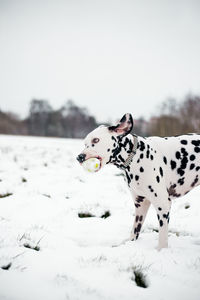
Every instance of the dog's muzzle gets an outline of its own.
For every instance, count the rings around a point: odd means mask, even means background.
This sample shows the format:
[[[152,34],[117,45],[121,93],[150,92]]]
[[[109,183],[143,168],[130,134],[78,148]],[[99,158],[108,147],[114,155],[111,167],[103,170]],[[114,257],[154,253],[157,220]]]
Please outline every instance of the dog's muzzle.
[[[86,155],[87,154],[79,154],[76,159],[77,159],[79,163],[83,163],[85,161]]]

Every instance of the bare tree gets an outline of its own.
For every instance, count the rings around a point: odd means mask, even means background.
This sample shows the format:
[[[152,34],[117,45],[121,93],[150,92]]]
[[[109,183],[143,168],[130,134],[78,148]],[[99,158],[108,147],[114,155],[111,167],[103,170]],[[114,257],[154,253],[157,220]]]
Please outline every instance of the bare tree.
[[[0,111],[0,133],[3,134],[17,134],[22,135],[27,134],[27,128],[25,122],[21,121],[17,115],[9,112],[5,113],[5,112]]]
[[[185,134],[191,132],[200,132],[200,117],[199,119],[200,111],[200,97],[188,95],[184,101],[179,103],[174,99],[169,99],[161,104],[160,115],[151,119],[149,126],[151,135],[166,136]]]
[[[47,135],[48,131],[47,129],[48,127],[49,116],[52,111],[52,108],[48,102],[49,101],[43,100],[32,99],[31,104],[30,103],[29,117],[27,121],[29,132],[32,135],[43,136]]]

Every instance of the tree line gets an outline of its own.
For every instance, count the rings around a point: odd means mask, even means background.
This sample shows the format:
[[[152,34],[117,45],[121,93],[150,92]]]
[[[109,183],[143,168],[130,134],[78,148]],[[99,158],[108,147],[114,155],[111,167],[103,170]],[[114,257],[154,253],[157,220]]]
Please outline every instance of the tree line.
[[[60,109],[54,110],[47,100],[43,100],[33,99],[30,104],[29,114],[27,118],[21,121],[17,116],[13,114],[0,111],[0,133],[7,134],[17,134],[39,136],[47,136],[71,138],[82,138],[89,132],[98,126],[96,119],[88,113],[87,109],[77,106],[72,100],[68,100]]]
[[[84,138],[88,133],[99,125],[95,117],[89,114],[88,110],[75,104],[72,100],[68,100],[62,107],[57,110],[54,110],[47,100],[32,99],[30,106],[28,117],[22,120],[16,115],[12,113],[7,113],[0,110],[0,134],[6,134],[25,135],[73,138]],[[183,101],[179,102],[175,99],[168,99],[162,103],[157,114],[155,114],[148,120],[142,117],[134,121],[134,133],[144,136],[156,135],[161,136],[166,136],[177,135],[192,132],[200,132],[200,96],[188,95]]]

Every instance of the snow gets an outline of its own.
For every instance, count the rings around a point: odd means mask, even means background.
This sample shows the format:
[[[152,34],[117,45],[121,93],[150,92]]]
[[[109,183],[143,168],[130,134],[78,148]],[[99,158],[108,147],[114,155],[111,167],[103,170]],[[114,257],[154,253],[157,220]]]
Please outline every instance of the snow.
[[[158,252],[156,249],[158,237],[158,225],[155,211],[151,207],[147,217],[141,235],[137,242],[122,242],[129,237],[133,222],[134,210],[132,200],[122,174],[119,170],[111,166],[107,166],[99,172],[94,174],[86,173],[79,165],[75,158],[82,151],[83,144],[81,140],[10,136],[0,135],[0,142],[0,300],[65,300],[138,299],[157,299],[200,300],[200,188],[195,189],[182,198],[174,201],[172,208],[169,230],[169,248]],[[134,271],[142,273],[148,288],[136,286]],[[79,213],[88,213],[96,217],[80,218]],[[110,212],[110,216],[106,218],[101,218],[106,212]]]

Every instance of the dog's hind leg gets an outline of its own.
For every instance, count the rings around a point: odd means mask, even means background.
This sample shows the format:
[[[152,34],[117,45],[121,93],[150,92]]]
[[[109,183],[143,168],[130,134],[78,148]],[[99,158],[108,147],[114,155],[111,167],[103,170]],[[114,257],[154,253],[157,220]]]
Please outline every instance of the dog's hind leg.
[[[131,241],[136,240],[139,236],[142,226],[149,208],[151,203],[150,202],[149,200],[142,196],[136,196],[135,199],[135,215],[134,224],[131,232],[130,239]]]
[[[158,245],[157,249],[160,250],[163,248],[167,248],[168,246],[168,227],[169,219],[170,215],[171,201],[168,200],[167,195],[164,199],[164,195],[163,198],[164,200],[166,197],[166,200],[155,205],[155,203],[153,204],[156,210],[159,224],[159,238]]]

